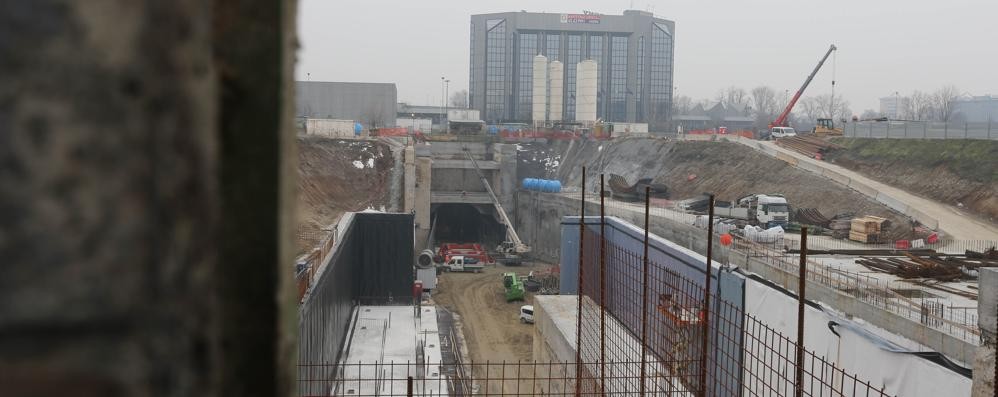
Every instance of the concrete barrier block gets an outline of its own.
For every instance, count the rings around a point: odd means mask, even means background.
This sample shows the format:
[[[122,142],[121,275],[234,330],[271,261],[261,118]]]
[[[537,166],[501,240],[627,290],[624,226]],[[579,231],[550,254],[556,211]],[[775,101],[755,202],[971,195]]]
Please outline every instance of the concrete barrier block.
[[[797,158],[787,154],[780,152],[776,152],[775,157],[778,159],[788,163],[794,166],[798,166],[798,160]]]
[[[837,182],[847,186],[851,183],[851,178],[845,175],[827,168],[822,169],[822,175]]]
[[[855,180],[850,180],[849,187],[867,196],[875,199],[879,193],[879,191],[867,185]]]
[[[823,167],[817,164],[812,161],[802,160],[798,160],[797,166],[802,169],[809,171],[813,173],[821,175],[823,171]]]
[[[905,213],[907,215],[926,226],[932,229],[938,229],[938,220],[913,207],[909,207]]]
[[[902,202],[884,193],[878,193],[876,197],[877,201],[882,203],[887,206],[893,209],[902,213],[907,214],[908,210],[908,206]]]

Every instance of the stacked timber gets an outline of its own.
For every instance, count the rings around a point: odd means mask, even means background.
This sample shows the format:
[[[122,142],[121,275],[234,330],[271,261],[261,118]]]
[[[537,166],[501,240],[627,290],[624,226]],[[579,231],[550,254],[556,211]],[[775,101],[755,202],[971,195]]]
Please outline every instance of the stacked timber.
[[[875,243],[880,242],[881,233],[883,229],[889,226],[889,221],[884,218],[869,215],[852,219],[850,226],[849,239],[855,241],[865,243]]]

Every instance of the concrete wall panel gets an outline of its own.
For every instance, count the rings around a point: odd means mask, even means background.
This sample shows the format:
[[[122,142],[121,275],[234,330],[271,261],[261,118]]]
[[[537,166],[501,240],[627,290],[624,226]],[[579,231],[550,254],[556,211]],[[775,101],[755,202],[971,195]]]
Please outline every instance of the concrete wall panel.
[[[838,172],[828,169],[822,169],[821,174],[826,177],[844,185],[848,186],[852,180],[850,178]]]
[[[905,214],[911,217],[926,226],[933,229],[938,229],[938,220],[913,207],[909,206],[905,212]]]
[[[908,206],[902,202],[884,193],[878,193],[876,197],[877,201],[882,203],[891,208],[902,213],[906,213]]]

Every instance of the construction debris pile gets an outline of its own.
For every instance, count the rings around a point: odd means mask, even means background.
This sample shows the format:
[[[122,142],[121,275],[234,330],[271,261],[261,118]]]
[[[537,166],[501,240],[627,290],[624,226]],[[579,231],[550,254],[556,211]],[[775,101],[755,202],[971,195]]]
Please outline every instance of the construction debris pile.
[[[781,146],[798,152],[812,158],[816,158],[820,159],[824,154],[830,151],[843,148],[842,146],[832,143],[813,134],[804,134],[800,135],[778,139],[777,144]]]
[[[533,293],[543,295],[557,295],[560,291],[560,286],[559,267],[555,266],[551,268],[543,271],[531,271],[523,283],[526,290]]]
[[[852,219],[849,234],[849,239],[855,241],[865,243],[877,243],[881,241],[881,232],[890,225],[889,221],[885,218],[868,215]]]
[[[668,189],[666,185],[659,183],[654,183],[652,178],[643,178],[638,180],[634,185],[629,185],[625,177],[615,174],[611,174],[608,183],[613,198],[626,201],[638,201],[644,199],[646,188],[648,188],[650,197],[668,199]]]
[[[932,279],[937,281],[944,282],[966,279],[973,279],[977,277],[977,268],[998,266],[998,253],[993,248],[983,253],[968,251],[963,255],[951,255],[943,254],[930,250],[915,252],[905,252],[903,257],[876,258],[872,257],[862,257],[856,262],[870,269],[892,274],[905,279]]]

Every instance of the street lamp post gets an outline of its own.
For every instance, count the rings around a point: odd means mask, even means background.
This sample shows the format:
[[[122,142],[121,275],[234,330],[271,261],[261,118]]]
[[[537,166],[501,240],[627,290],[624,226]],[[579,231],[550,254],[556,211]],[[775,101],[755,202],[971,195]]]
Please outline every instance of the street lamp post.
[[[444,114],[446,118],[447,114],[447,113],[449,109],[449,105],[447,102],[449,95],[449,79],[445,79],[445,103]]]
[[[448,79],[440,75],[440,117],[438,120],[440,123],[440,128],[443,128],[444,124],[444,101],[447,101],[444,97],[444,81]]]

